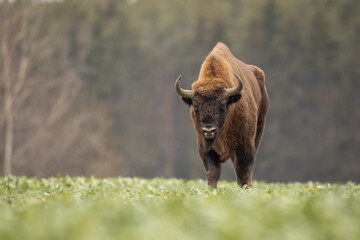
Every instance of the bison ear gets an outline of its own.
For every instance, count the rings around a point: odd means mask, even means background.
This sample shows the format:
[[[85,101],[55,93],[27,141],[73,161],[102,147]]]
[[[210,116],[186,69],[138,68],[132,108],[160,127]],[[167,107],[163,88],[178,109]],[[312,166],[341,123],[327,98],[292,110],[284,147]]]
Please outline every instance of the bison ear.
[[[193,105],[192,104],[192,99],[190,98],[181,97],[181,100],[186,104],[189,106]]]
[[[237,94],[228,98],[228,104],[227,102],[228,106],[234,103],[235,103],[240,100],[242,96],[240,92],[239,94]]]

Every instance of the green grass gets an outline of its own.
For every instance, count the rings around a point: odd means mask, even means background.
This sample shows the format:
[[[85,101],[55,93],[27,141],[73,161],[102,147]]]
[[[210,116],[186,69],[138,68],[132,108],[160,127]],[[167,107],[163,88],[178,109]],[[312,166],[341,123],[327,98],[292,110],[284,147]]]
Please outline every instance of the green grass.
[[[210,189],[203,180],[191,181],[169,179],[109,178],[105,179],[60,177],[47,179],[38,179],[11,176],[0,179],[0,240],[15,239],[33,240],[50,239],[78,239],[82,240],[101,239],[275,239],[298,240],[319,239],[360,239],[360,186],[352,183],[342,184],[312,183],[270,184],[256,181],[253,189],[241,189],[233,182],[220,181],[218,190]]]

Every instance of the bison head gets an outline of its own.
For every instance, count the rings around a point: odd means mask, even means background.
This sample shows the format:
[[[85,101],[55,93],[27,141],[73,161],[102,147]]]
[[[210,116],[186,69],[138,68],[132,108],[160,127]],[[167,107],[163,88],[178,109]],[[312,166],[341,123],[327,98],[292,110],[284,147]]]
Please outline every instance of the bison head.
[[[180,87],[180,80],[182,76],[179,76],[175,84],[175,88],[177,92],[181,97],[182,100],[188,105],[193,107],[196,121],[198,126],[204,138],[207,143],[212,143],[217,136],[224,124],[227,114],[229,105],[238,101],[241,97],[241,92],[243,85],[242,81],[238,75],[234,73],[234,74],[238,81],[238,86],[231,88],[216,88],[211,90],[213,90],[209,96],[209,93],[205,94],[200,91],[194,90],[185,90]]]

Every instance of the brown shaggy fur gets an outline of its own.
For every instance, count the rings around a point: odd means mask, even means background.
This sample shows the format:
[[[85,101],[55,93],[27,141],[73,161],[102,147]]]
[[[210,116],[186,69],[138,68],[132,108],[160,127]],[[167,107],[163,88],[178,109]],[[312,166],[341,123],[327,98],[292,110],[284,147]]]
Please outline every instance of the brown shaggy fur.
[[[262,70],[255,66],[246,64],[234,57],[227,46],[222,43],[218,43],[206,58],[202,65],[198,79],[191,85],[195,92],[193,101],[199,101],[203,104],[202,112],[209,111],[205,114],[212,115],[218,114],[216,109],[205,105],[210,102],[213,106],[215,102],[222,101],[225,97],[225,88],[229,88],[237,86],[237,80],[233,74],[239,75],[243,83],[243,88],[241,92],[241,99],[232,104],[229,104],[224,122],[215,140],[211,145],[207,145],[200,128],[201,123],[201,119],[197,119],[193,106],[191,106],[190,114],[193,121],[197,136],[197,143],[199,151],[206,169],[208,184],[216,189],[220,174],[221,164],[231,157],[237,177],[238,184],[241,186],[245,185],[252,186],[252,176],[256,152],[259,146],[263,133],[268,109],[269,101],[265,85],[265,76]]]

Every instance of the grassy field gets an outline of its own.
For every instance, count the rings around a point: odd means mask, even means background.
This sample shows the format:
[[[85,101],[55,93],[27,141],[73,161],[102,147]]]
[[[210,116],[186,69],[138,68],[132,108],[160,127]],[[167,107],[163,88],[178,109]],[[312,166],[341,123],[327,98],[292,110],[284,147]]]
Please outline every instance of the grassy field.
[[[105,179],[60,177],[47,179],[38,179],[11,176],[0,179],[0,240],[17,239],[27,240],[54,239],[174,239],[275,239],[299,240],[318,239],[360,239],[360,186],[352,183],[342,184],[307,183],[275,184],[255,182],[253,189],[241,189],[233,182],[220,181],[218,190],[209,189],[203,180],[191,181],[168,179],[110,178]]]

